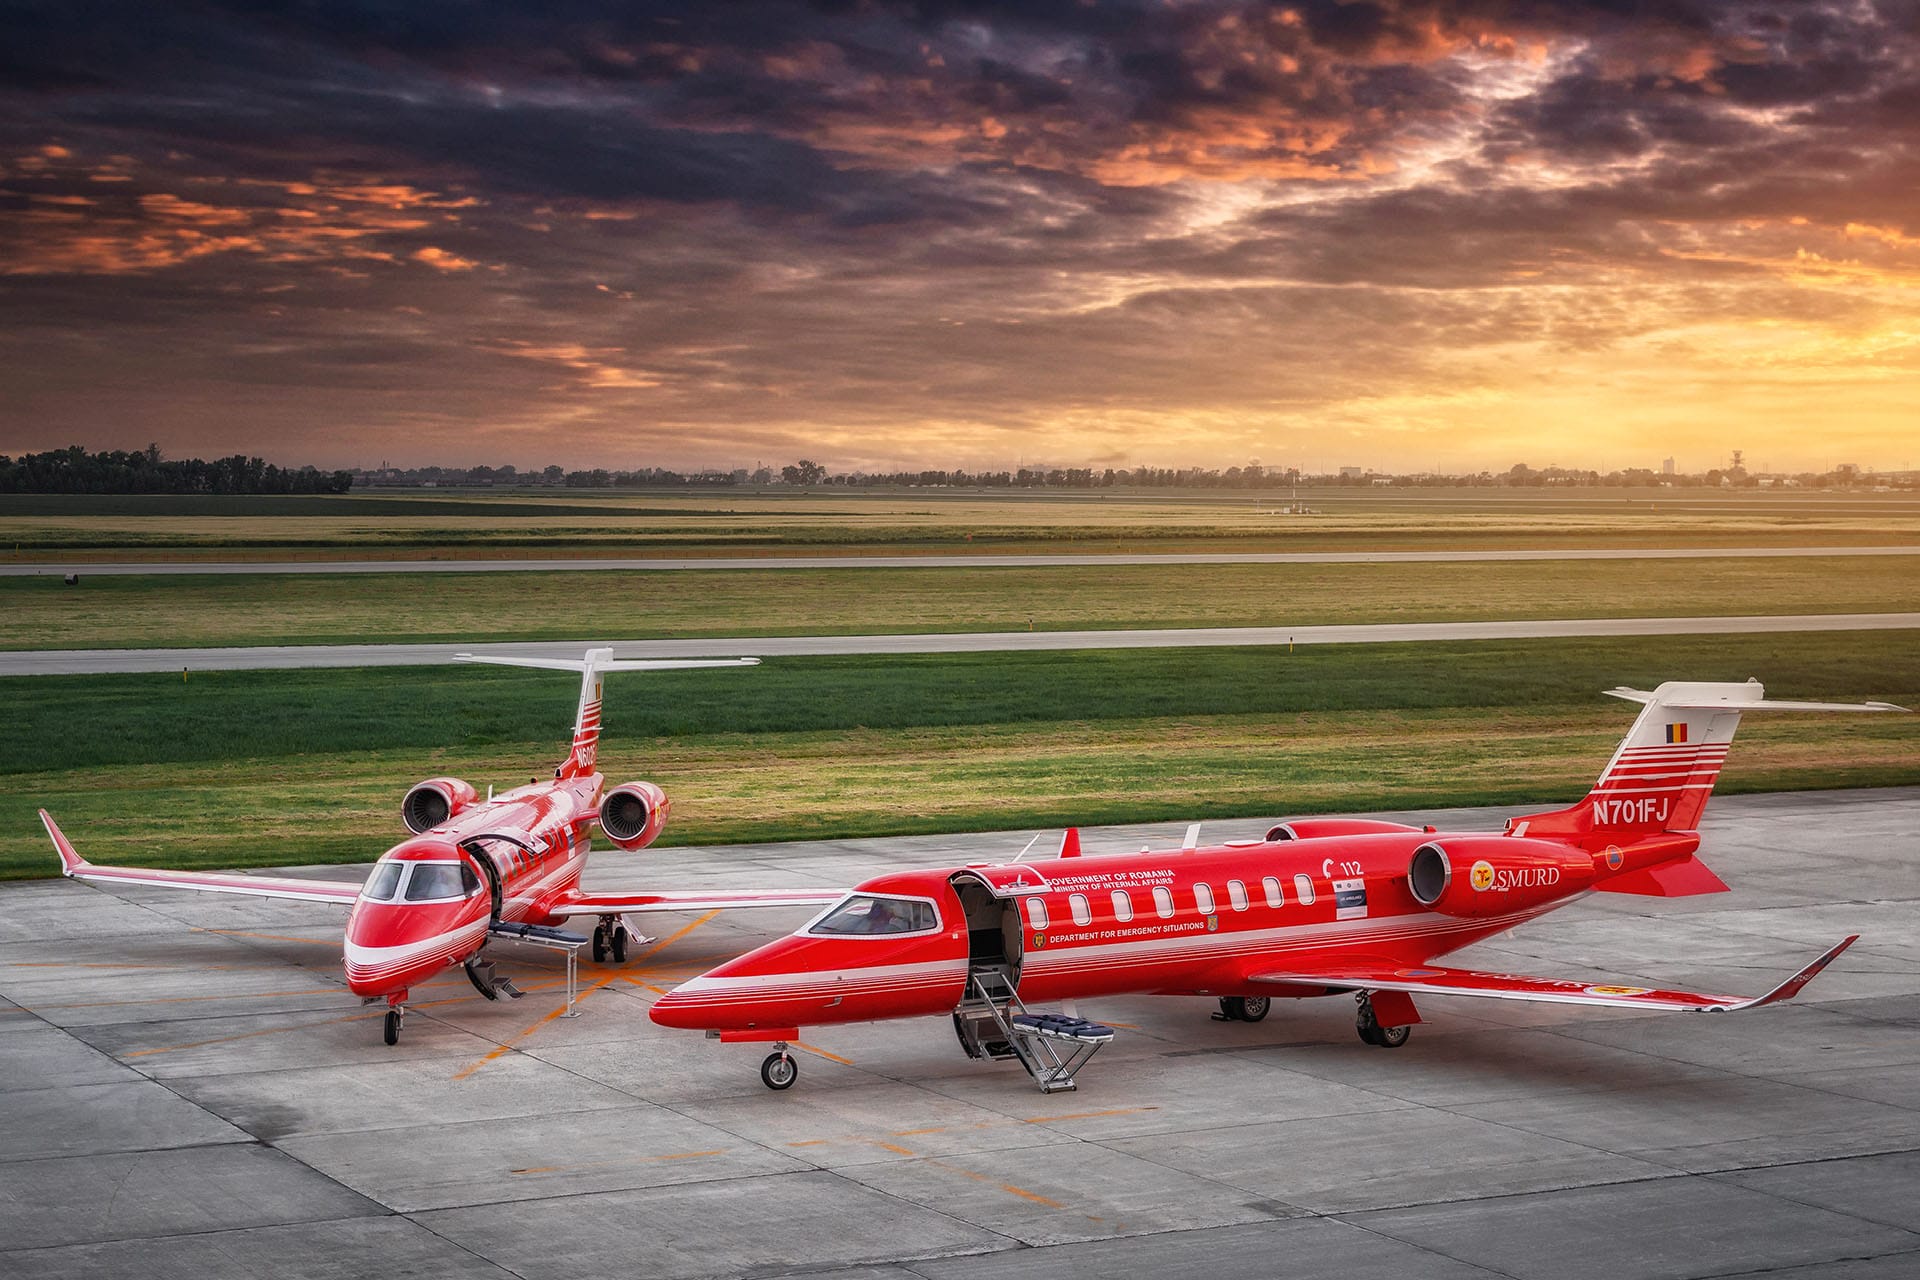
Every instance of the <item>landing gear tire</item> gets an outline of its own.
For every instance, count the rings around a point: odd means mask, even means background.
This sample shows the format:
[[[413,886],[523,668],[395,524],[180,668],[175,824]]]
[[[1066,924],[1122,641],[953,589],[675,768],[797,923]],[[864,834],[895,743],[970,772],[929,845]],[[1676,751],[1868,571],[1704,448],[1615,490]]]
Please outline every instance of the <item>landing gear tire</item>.
[[[763,1062],[760,1069],[761,1078],[767,1088],[778,1091],[790,1088],[798,1078],[797,1062],[784,1050],[769,1055]]]
[[[615,925],[611,932],[612,936],[611,954],[615,963],[624,963],[627,957],[627,949],[629,934],[624,925]]]
[[[1404,1025],[1391,1027],[1380,1027],[1376,1029],[1376,1037],[1373,1043],[1382,1048],[1397,1048],[1403,1046],[1410,1038],[1411,1026]]]
[[[594,963],[602,963],[606,960],[607,946],[607,931],[605,925],[596,925],[592,937],[591,949]]]
[[[1378,1023],[1371,1001],[1366,992],[1357,994],[1356,1032],[1362,1042],[1376,1047],[1395,1048],[1403,1046],[1410,1037],[1411,1025],[1383,1026]]]
[[[1262,1021],[1269,1014],[1271,1003],[1270,997],[1228,997],[1219,999],[1220,1017],[1225,1020],[1255,1023]]]
[[[383,1036],[385,1044],[391,1046],[397,1044],[401,1023],[401,1012],[396,1009],[390,1009],[385,1015]]]

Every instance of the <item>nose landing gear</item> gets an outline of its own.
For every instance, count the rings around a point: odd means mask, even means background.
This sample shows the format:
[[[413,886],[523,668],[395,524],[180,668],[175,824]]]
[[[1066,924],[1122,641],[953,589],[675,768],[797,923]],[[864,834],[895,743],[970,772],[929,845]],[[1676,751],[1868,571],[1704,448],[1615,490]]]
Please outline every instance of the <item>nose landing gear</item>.
[[[776,1051],[763,1060],[760,1071],[763,1083],[771,1090],[784,1090],[791,1087],[797,1079],[798,1073],[797,1063],[790,1054],[786,1042],[778,1042],[775,1047]]]
[[[397,1044],[404,1017],[407,992],[402,991],[387,997],[388,1007],[383,1019],[383,1038],[385,1044],[391,1046]]]

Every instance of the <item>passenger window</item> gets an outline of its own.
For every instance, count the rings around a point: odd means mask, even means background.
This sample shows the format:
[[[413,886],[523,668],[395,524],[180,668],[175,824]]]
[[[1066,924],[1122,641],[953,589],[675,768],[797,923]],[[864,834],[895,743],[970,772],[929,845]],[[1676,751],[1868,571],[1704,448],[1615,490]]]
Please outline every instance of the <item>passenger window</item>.
[[[1280,880],[1276,877],[1269,876],[1263,878],[1262,884],[1267,905],[1271,908],[1279,909],[1284,904],[1284,896]]]
[[[1315,899],[1314,887],[1309,877],[1304,874],[1295,874],[1294,881],[1296,895],[1302,904],[1311,905]]]
[[[1195,884],[1194,893],[1196,906],[1203,915],[1211,915],[1215,913],[1215,901],[1213,892],[1207,883],[1201,882]]]
[[[1123,890],[1114,890],[1111,895],[1111,901],[1116,921],[1124,923],[1131,920],[1133,916],[1133,909],[1129,894]]]
[[[1157,886],[1152,889],[1152,894],[1157,914],[1163,918],[1171,918],[1174,913],[1174,904],[1170,890],[1164,886]]]
[[[1032,929],[1036,931],[1044,931],[1048,924],[1048,912],[1044,901],[1039,896],[1029,896],[1026,900],[1026,909],[1028,921]]]
[[[1226,885],[1231,906],[1236,912],[1248,910],[1249,901],[1245,886],[1242,881],[1235,879],[1228,881]]]
[[[1091,921],[1090,905],[1086,896],[1080,893],[1075,893],[1069,896],[1069,903],[1074,924],[1083,927],[1089,925]]]

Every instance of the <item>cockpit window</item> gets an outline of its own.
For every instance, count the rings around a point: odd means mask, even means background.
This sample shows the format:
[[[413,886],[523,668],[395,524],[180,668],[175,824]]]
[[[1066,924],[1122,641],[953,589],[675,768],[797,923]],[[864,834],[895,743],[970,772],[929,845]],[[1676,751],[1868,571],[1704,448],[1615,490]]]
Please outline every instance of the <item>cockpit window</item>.
[[[907,899],[854,895],[811,927],[809,933],[840,936],[903,934],[932,930],[939,926],[933,904]]]
[[[477,886],[477,879],[463,864],[418,862],[414,864],[404,892],[405,901],[413,902],[463,898]]]
[[[393,897],[404,869],[402,863],[384,860],[376,865],[363,890],[363,897],[377,901],[390,901]]]

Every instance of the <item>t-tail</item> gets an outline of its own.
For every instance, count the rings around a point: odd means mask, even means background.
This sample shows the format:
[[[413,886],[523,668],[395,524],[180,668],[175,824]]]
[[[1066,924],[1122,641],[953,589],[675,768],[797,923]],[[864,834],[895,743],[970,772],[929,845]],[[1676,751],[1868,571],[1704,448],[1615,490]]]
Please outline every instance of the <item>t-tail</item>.
[[[758,665],[759,658],[703,659],[645,659],[615,660],[611,648],[589,649],[582,659],[545,658],[463,653],[455,655],[454,661],[555,670],[578,671],[583,678],[569,755],[556,770],[555,778],[581,777],[595,772],[602,723],[602,676],[608,672]]]
[[[1769,700],[1757,679],[1741,683],[1664,682],[1651,692],[1625,688],[1607,690],[1609,695],[1643,704],[1642,710],[1587,797],[1570,808],[1510,820],[1509,835],[1555,837],[1593,852],[1660,834],[1694,832],[1723,765],[1743,713],[1753,711],[1876,712],[1905,710],[1885,702],[1839,703]]]

